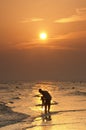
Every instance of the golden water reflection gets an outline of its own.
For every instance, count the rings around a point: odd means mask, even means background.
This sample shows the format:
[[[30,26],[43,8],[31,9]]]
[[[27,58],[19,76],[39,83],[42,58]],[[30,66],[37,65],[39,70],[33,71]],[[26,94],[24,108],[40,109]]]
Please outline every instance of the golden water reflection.
[[[61,83],[57,84],[57,86],[52,83],[47,83],[49,84],[45,83],[39,83],[41,84],[37,84],[37,88],[39,89],[40,88],[44,90],[48,90],[52,96],[53,97],[52,102],[55,101],[59,103],[56,105],[52,105],[51,108],[51,116],[52,120],[50,121],[43,121],[42,117],[39,117],[38,120],[33,123],[34,126],[35,124],[35,127],[31,129],[34,130],[82,130],[80,129],[84,130],[86,129],[85,125],[86,123],[86,119],[85,114],[86,116],[86,111],[85,96],[81,96],[73,95],[72,93],[76,93],[74,92],[78,91],[79,87],[78,88],[77,85],[78,84],[65,83]],[[38,98],[37,97],[36,101],[38,104],[41,103],[40,99]],[[75,89],[71,89],[67,89],[71,86],[71,88],[73,87],[72,86],[75,86]],[[41,112],[42,110],[42,108],[40,107],[36,108],[39,109]],[[71,94],[72,95],[68,95],[68,93],[71,93]],[[66,87],[67,88],[62,88],[62,87]],[[79,86],[79,83],[78,85]]]

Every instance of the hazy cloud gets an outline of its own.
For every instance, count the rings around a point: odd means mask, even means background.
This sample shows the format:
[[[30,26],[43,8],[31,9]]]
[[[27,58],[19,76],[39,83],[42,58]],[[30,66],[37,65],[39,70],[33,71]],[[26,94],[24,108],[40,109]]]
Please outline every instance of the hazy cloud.
[[[36,48],[42,48],[53,49],[64,50],[62,49],[66,50],[66,49],[68,50],[73,49],[77,49],[75,50],[83,48],[84,50],[86,47],[85,43],[86,41],[86,31],[81,31],[79,32],[73,32],[62,35],[59,35],[53,38],[49,38],[48,40],[43,43],[42,41],[38,40],[30,41],[26,41],[16,42],[13,47],[14,48],[20,50],[24,49],[24,50]]]
[[[34,22],[40,22],[45,20],[42,18],[26,18],[22,20],[21,19],[21,23],[25,23]]]
[[[41,18],[33,18],[32,17],[31,22],[36,22],[43,21],[45,19]]]
[[[86,14],[86,8],[79,8],[81,9],[76,9],[76,12],[79,14]]]
[[[81,39],[79,38],[84,39],[86,39],[86,31],[79,31],[77,32],[72,32],[65,34],[56,36],[55,39],[61,39],[59,40],[66,39]]]
[[[86,8],[82,8],[80,9],[76,9],[76,13],[75,14],[71,16],[66,18],[62,18],[54,21],[56,23],[64,23],[75,22],[82,21],[86,21]]]
[[[16,40],[16,42],[12,42],[1,44],[0,45],[0,51],[7,50],[24,50],[31,49],[40,48],[53,49],[62,50],[65,49],[63,50],[77,49],[75,50],[83,48],[83,51],[86,47],[86,31],[79,31],[77,32],[73,32],[65,34],[59,35],[57,35],[53,37],[48,38],[47,41],[41,41],[38,39],[25,41],[21,41],[17,42]]]

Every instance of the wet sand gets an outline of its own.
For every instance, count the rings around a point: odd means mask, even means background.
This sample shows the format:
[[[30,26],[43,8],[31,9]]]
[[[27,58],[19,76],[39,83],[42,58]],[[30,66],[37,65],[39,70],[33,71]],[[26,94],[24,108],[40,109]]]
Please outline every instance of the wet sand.
[[[0,130],[57,130],[55,129],[62,130],[85,130],[86,128],[86,83],[82,83],[62,82],[54,82],[28,83],[22,83],[16,82],[18,83],[1,83],[0,86]],[[51,120],[45,120],[43,117],[43,113],[42,108],[39,104],[41,103],[40,99],[41,98],[34,96],[38,94],[38,89],[39,87],[43,89],[47,89],[51,94],[53,98],[51,107],[51,111],[50,116],[51,116]],[[56,102],[56,104],[53,103]]]

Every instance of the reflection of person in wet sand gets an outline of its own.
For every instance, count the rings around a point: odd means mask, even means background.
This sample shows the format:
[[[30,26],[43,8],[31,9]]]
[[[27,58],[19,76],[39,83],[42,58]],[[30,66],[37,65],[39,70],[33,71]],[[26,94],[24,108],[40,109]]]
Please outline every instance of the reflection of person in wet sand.
[[[52,98],[48,91],[45,91],[41,89],[39,89],[40,94],[41,92],[42,98],[41,96],[42,104],[45,108],[45,114],[50,112],[51,98],[52,100]]]
[[[47,114],[49,115],[44,115],[42,118],[43,121],[51,121],[52,120],[51,115],[52,114]]]

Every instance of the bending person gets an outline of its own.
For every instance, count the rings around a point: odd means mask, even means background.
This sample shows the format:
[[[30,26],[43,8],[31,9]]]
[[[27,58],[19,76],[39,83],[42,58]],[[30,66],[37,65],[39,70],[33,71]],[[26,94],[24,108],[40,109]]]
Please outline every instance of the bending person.
[[[52,98],[48,91],[45,91],[41,89],[39,89],[40,94],[41,92],[42,98],[41,96],[42,104],[43,105],[45,106],[45,113],[50,112],[51,98],[52,100]]]

